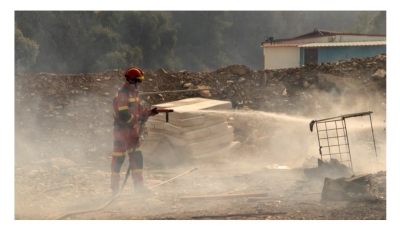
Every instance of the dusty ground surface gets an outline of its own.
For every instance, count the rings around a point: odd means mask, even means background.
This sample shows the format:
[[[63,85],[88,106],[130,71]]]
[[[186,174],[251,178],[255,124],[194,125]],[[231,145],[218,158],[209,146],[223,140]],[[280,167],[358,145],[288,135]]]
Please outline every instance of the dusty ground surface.
[[[112,141],[112,97],[122,85],[123,70],[112,70],[101,73],[60,75],[47,73],[15,75],[15,220],[47,220],[60,218],[78,220],[276,220],[386,220],[386,55],[379,55],[371,58],[359,59],[279,70],[254,71],[240,65],[222,67],[216,71],[195,73],[186,71],[170,72],[161,70],[145,72],[146,80],[140,88],[144,92],[188,89],[211,87],[207,92],[153,95],[142,98],[150,105],[192,97],[201,97],[232,102],[232,110],[221,113],[234,128],[235,141],[241,141],[241,146],[237,151],[201,161],[191,161],[182,156],[157,157],[145,151],[147,135],[142,136],[145,162],[144,178],[146,186],[152,189],[152,193],[146,196],[134,195],[132,182],[130,177],[121,195],[107,206],[98,210],[112,198],[109,188]],[[309,178],[304,174],[305,162],[309,157],[319,157],[316,133],[309,130],[309,122],[313,120],[372,110],[374,138],[372,138],[369,117],[354,118],[355,123],[348,126],[355,175],[368,172],[377,189],[373,196],[367,196],[351,201],[325,201],[320,198],[325,178]],[[178,176],[175,180],[158,185]],[[127,169],[125,163],[122,172]]]

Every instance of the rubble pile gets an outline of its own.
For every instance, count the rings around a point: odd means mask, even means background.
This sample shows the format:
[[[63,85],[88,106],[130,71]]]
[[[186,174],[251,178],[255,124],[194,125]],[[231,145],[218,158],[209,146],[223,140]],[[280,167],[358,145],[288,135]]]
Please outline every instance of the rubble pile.
[[[370,110],[386,111],[386,55],[382,54],[374,57],[362,58],[352,58],[346,61],[317,64],[313,63],[297,68],[270,70],[252,70],[245,66],[237,64],[220,68],[214,71],[196,72],[184,71],[166,71],[162,69],[144,72],[146,80],[141,85],[142,92],[152,92],[203,88],[207,87],[211,90],[173,94],[164,94],[148,95],[143,98],[147,106],[194,97],[201,97],[232,102],[232,109],[252,110],[301,115],[307,115],[318,110],[327,112],[335,101],[325,101],[319,98],[320,93],[337,95],[337,100],[345,97],[352,98],[349,103],[360,97],[367,98]],[[18,152],[30,148],[24,145],[27,139],[40,144],[35,154],[30,155],[34,159],[41,159],[51,156],[68,154],[69,157],[78,157],[83,154],[87,156],[103,154],[108,155],[111,150],[112,128],[112,99],[123,83],[123,70],[110,70],[105,72],[84,74],[19,73],[15,75],[15,120],[17,160],[28,161],[33,159],[18,159]],[[250,133],[240,134],[244,130],[236,120],[229,123],[234,126],[236,140],[243,141]],[[257,127],[260,121],[246,119],[246,126]],[[331,112],[324,116],[332,116]],[[58,149],[57,153],[52,149]]]

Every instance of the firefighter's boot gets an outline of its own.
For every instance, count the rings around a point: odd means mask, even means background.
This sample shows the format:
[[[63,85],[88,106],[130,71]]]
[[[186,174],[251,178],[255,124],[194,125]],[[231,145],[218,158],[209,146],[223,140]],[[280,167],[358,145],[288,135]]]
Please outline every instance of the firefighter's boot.
[[[143,185],[143,178],[141,170],[132,170],[132,175],[134,186],[134,190],[135,194],[140,195],[149,195],[151,194],[151,190],[147,188]]]
[[[112,173],[111,178],[111,186],[110,186],[112,191],[112,195],[115,196],[119,193],[120,185],[119,186],[120,182],[120,177],[119,173]]]
[[[134,189],[135,193],[136,194],[141,196],[145,195],[148,196],[146,195],[151,195],[152,193],[152,191],[141,184],[142,185],[135,185]]]

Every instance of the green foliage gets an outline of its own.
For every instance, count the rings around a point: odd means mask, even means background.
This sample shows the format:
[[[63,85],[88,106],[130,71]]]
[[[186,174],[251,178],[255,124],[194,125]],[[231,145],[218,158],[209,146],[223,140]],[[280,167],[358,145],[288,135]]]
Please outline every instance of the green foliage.
[[[15,59],[16,65],[25,65],[31,72],[81,73],[94,72],[115,68],[124,69],[132,65],[139,66],[145,70],[154,70],[160,68],[168,70],[176,70],[185,69],[191,71],[213,70],[225,66],[235,64],[243,64],[257,70],[262,68],[262,50],[260,46],[266,36],[276,39],[293,37],[310,32],[316,28],[340,32],[365,33],[386,33],[386,12],[369,11],[210,11],[55,11],[15,11],[15,22],[17,26],[15,32]]]
[[[376,14],[375,15],[370,22],[370,26],[371,28],[369,32],[371,33],[382,34],[386,34],[386,11],[381,11]]]
[[[118,51],[114,51],[116,52],[111,52],[101,56],[97,59],[95,64],[94,67],[96,70],[96,72],[100,72],[105,71],[111,69],[124,69],[128,65],[126,59],[126,54]]]
[[[214,11],[196,11],[192,12],[184,11],[179,11],[177,12],[172,12],[174,22],[179,26],[178,35],[177,33],[178,39],[176,47],[177,52],[181,58],[183,66],[187,66],[195,71],[209,69],[215,69],[220,67],[229,63],[227,56],[224,50],[225,41],[224,40],[224,33],[233,23],[229,21],[228,12]]]
[[[112,30],[112,29],[108,27],[104,27],[101,25],[97,25],[90,29],[88,33],[89,43],[91,45],[91,49],[97,53],[95,54],[99,54],[97,52],[103,53],[107,53],[113,51],[117,47],[120,42],[121,35],[120,35]]]
[[[167,65],[167,69],[176,67],[177,65],[174,61],[173,49],[177,40],[177,30],[170,25],[171,14],[167,12],[139,11],[130,11],[110,12],[100,12],[96,14],[98,23],[100,23],[104,26],[111,27],[117,33],[121,35],[121,42],[129,45],[132,47],[140,47],[141,53],[141,57],[135,59],[143,69],[153,69],[160,68],[160,66]]]
[[[265,36],[278,36],[279,31],[273,29],[274,27],[274,18],[280,15],[276,13],[263,11],[246,11],[244,12],[238,12],[230,13],[229,16],[232,26],[225,31],[224,38],[225,41],[224,50],[226,57],[229,61],[229,64],[237,64],[246,63],[246,65],[253,69],[262,69],[262,50],[260,46]],[[252,44],[247,46],[241,44]],[[255,22],[253,23],[247,23],[249,22]]]
[[[141,49],[138,47],[134,48],[127,44],[122,44],[116,51],[112,51],[108,53],[99,56],[96,60],[93,67],[93,72],[105,71],[111,69],[125,69],[129,66],[139,66],[138,64],[141,60],[143,56]]]
[[[39,45],[34,41],[30,39],[23,36],[23,34],[19,28],[15,25],[15,60],[16,70],[19,69],[25,69],[26,67],[30,67],[36,64],[36,58],[39,52]]]
[[[355,33],[374,34],[386,34],[386,12],[384,11],[377,12],[375,11],[361,11],[363,12],[358,12],[354,15],[356,19],[354,24],[345,31],[347,32]]]
[[[120,52],[125,52],[125,56],[127,63],[127,65],[132,66],[139,66],[139,64],[143,58],[143,53],[141,48],[139,47],[131,47],[131,46],[127,44],[124,44],[119,47]],[[122,69],[127,67],[126,66],[122,68]]]
[[[355,29],[351,32],[356,33],[367,33],[371,30],[369,21],[370,22],[373,15],[369,12],[361,12],[357,14],[356,18]]]
[[[355,14],[355,23],[350,28],[346,30],[346,32],[353,33],[367,33],[369,32],[371,28],[370,26],[370,22],[375,12],[365,11],[361,12],[359,12]]]
[[[93,12],[57,11],[15,11],[15,22],[27,38],[31,39],[38,43],[40,47],[40,51],[37,57],[37,61],[30,71],[51,72],[85,72],[87,65],[87,46],[88,42],[86,36],[86,26],[92,26],[92,16]]]

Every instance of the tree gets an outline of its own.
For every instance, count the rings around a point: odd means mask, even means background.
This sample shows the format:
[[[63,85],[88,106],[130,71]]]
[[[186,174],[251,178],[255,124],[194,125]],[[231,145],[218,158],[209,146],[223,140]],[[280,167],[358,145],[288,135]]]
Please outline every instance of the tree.
[[[177,38],[176,35],[177,31],[170,23],[171,14],[167,12],[136,11],[105,12],[101,11],[97,13],[97,22],[102,25],[112,28],[117,33],[121,35],[121,42],[130,46],[135,50],[140,50],[140,54],[135,57],[141,57],[135,59],[141,67],[143,69],[153,69],[163,67],[168,69],[172,69],[178,66],[173,50],[175,46]]]
[[[19,28],[15,24],[15,68],[17,73],[19,70],[23,70],[36,64],[36,59],[39,52],[39,45],[34,41],[28,38],[24,37],[24,36]]]
[[[88,43],[86,35],[86,27],[92,24],[92,20],[94,13],[89,11],[15,11],[15,20],[19,27],[26,37],[35,41],[40,45],[40,52],[37,57],[37,63],[30,69],[33,71],[70,72],[84,72],[86,67],[87,58],[85,57],[87,52],[86,45]]]
[[[229,12],[229,19],[232,23],[232,25],[224,31],[224,51],[227,55],[230,64],[244,63],[252,69],[262,69],[262,50],[260,45],[266,35],[273,36],[277,35],[276,30],[273,30],[274,21],[272,19],[277,14],[269,11],[245,11],[241,12]]]
[[[370,21],[371,21],[374,14],[374,12],[364,11],[363,12],[359,12],[355,14],[355,22],[353,26],[347,30],[347,32],[354,33],[369,33],[371,28]]]
[[[224,49],[224,31],[232,25],[228,18],[228,13],[220,11],[178,11],[172,12],[173,18],[173,22],[176,23],[179,28],[177,35],[178,38],[175,52],[179,54],[183,66],[188,69],[195,71],[207,69],[215,69],[225,65],[230,64]]]
[[[105,71],[111,69],[125,69],[129,66],[139,66],[139,63],[143,57],[141,49],[138,47],[133,48],[127,44],[122,44],[116,51],[112,51],[103,55],[99,56],[95,61],[93,70],[97,72],[100,71]]]
[[[354,25],[350,32],[370,30],[371,33],[386,33],[386,12],[327,11],[148,11],[15,11],[15,22],[23,36],[17,34],[20,43],[30,43],[38,45],[40,49],[36,55],[36,63],[30,62],[29,71],[43,71],[70,73],[84,73],[103,70],[110,68],[126,68],[126,65],[136,65],[145,70],[152,70],[162,68],[169,70],[185,69],[195,71],[201,71],[214,69],[233,64],[244,64],[253,69],[262,69],[262,50],[260,46],[266,36],[276,39],[293,37],[309,32],[316,28],[341,32],[350,25]]]
[[[92,50],[95,51],[93,55],[97,55],[103,53],[107,53],[115,50],[118,46],[120,42],[121,36],[121,35],[112,30],[110,27],[105,27],[101,25],[97,25],[95,26],[89,30],[88,35],[89,40],[90,44]]]
[[[370,32],[373,33],[382,34],[386,34],[386,11],[380,11],[374,16],[370,22],[370,26],[371,28]]]

